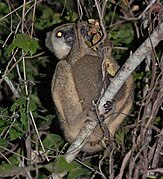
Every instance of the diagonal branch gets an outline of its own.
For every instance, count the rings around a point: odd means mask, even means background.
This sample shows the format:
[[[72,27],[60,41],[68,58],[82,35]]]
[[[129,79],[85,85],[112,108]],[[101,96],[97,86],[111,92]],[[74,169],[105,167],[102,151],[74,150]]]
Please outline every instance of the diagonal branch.
[[[147,56],[150,52],[151,52],[152,48],[156,47],[161,40],[163,40],[163,23],[161,23],[153,32],[136,51],[132,54],[130,56],[114,78],[108,87],[105,93],[102,97],[101,99],[98,107],[100,114],[103,114],[104,108],[105,107],[103,107],[106,101],[112,101],[114,97],[120,89],[124,83],[130,75],[135,69]],[[69,162],[73,161],[78,153],[80,152],[81,147],[86,139],[90,136],[97,124],[95,123],[92,125],[91,121],[90,123],[86,123],[82,130],[81,131],[81,135],[80,132],[77,138],[71,145],[69,149],[65,155],[65,159]],[[83,129],[84,131],[84,136],[83,133]],[[69,152],[72,151],[74,152]],[[151,44],[152,42],[152,46]]]
[[[103,107],[106,101],[112,101],[114,97],[118,92],[121,88],[124,83],[131,74],[136,68],[148,55],[152,50],[153,48],[157,46],[160,41],[163,40],[163,23],[161,23],[153,32],[136,51],[132,54],[130,56],[127,60],[126,62],[121,68],[113,79],[109,86],[108,87],[105,93],[101,99],[98,107],[100,115],[104,113],[104,107]],[[152,46],[151,44],[152,42]]]

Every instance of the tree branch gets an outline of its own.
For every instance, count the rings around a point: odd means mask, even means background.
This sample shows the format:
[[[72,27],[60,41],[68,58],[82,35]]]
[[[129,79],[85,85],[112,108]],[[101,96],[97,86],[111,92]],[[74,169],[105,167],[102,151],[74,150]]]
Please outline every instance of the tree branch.
[[[130,56],[127,60],[126,62],[121,68],[111,82],[102,98],[100,100],[98,108],[99,110],[99,114],[103,114],[104,112],[104,105],[106,101],[112,101],[114,97],[118,92],[124,83],[131,74],[136,68],[147,56],[152,50],[153,48],[157,46],[160,41],[163,40],[163,23],[161,23],[153,32],[136,51],[132,54]]]
[[[134,53],[130,55],[126,62],[118,72],[108,87],[105,93],[101,99],[98,107],[100,114],[103,114],[104,110],[104,105],[106,101],[112,101],[114,97],[121,88],[124,83],[131,74],[139,64],[143,61],[153,48],[157,46],[160,41],[163,40],[163,24],[162,22],[144,42]],[[69,162],[73,161],[78,153],[79,153],[82,145],[83,147],[85,143],[84,141],[90,136],[97,124],[95,120],[94,124],[93,122],[86,123],[85,125],[74,142],[73,142],[68,150],[65,155],[65,159]]]

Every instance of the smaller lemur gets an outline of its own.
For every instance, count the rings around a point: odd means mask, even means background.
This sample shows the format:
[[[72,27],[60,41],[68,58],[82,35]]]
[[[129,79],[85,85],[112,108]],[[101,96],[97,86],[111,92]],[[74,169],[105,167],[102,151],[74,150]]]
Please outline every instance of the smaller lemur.
[[[53,77],[51,87],[52,96],[56,109],[59,120],[66,139],[70,143],[72,143],[85,123],[88,112],[92,106],[92,101],[98,100],[102,84],[102,68],[101,70],[102,62],[98,53],[90,48],[86,43],[86,39],[89,40],[88,36],[89,26],[85,21],[84,23],[73,24],[75,23],[65,24],[60,26],[56,28],[52,31],[47,34],[46,42],[46,46],[54,53],[56,57],[60,60],[57,65]],[[130,111],[133,101],[133,79],[131,75],[116,96],[114,102],[114,110],[112,110],[103,117],[105,117],[104,122],[111,134],[114,136],[116,130]],[[86,144],[82,150],[88,152],[94,152],[102,150],[103,148],[100,141],[104,137],[103,130],[98,126],[97,126]],[[119,66],[116,61],[112,57],[112,63],[119,68]]]

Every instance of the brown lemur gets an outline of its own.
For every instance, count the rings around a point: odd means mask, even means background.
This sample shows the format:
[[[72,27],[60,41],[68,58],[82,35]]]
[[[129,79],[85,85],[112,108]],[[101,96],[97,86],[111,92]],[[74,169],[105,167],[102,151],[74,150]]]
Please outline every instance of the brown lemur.
[[[92,107],[92,102],[98,100],[101,90],[102,84],[102,61],[97,51],[92,50],[86,43],[86,40],[89,41],[89,37],[88,33],[89,29],[89,25],[85,22],[80,24],[80,22],[76,24],[72,23],[62,25],[56,28],[52,31],[47,34],[46,42],[46,46],[54,53],[56,57],[60,60],[57,65],[53,77],[51,87],[52,96],[56,109],[59,120],[66,139],[70,143],[72,143],[85,123],[88,112]],[[114,102],[114,106],[113,110],[108,111],[104,116],[104,120],[103,122],[113,136],[117,129],[124,119],[129,113],[132,106],[133,100],[133,79],[131,75],[125,83],[116,96]],[[103,149],[101,142],[104,136],[104,133],[99,124],[88,140],[86,144],[82,150],[88,152],[94,152],[99,151]],[[118,70],[119,66],[112,56],[110,58],[111,62]]]

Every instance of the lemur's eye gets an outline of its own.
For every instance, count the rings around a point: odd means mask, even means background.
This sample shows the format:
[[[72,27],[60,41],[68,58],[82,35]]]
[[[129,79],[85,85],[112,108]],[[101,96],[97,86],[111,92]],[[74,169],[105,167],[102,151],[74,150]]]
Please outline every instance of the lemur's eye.
[[[63,33],[62,31],[58,31],[56,34],[56,37],[59,37],[57,38],[62,37]]]

